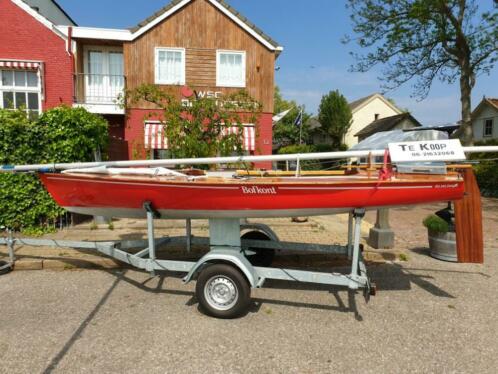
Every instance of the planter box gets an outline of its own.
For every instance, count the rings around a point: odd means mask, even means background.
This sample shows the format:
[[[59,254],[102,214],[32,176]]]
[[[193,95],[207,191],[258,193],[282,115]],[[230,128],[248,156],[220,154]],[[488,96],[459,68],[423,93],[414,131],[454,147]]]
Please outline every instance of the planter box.
[[[444,233],[435,232],[428,230],[428,234],[430,251],[430,255],[435,258],[445,261],[454,262],[458,262],[457,254],[456,237],[456,233],[451,231]]]

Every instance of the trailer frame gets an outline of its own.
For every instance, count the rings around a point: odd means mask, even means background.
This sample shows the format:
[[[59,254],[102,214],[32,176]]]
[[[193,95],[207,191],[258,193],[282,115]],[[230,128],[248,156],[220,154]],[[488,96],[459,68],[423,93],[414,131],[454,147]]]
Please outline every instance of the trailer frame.
[[[331,245],[280,241],[275,233],[266,225],[259,223],[241,223],[239,218],[209,219],[209,237],[196,237],[191,235],[191,222],[187,219],[185,236],[155,238],[154,222],[159,216],[150,203],[146,202],[144,206],[147,217],[147,236],[145,240],[95,241],[77,241],[31,238],[16,238],[11,231],[7,231],[7,237],[0,239],[0,243],[8,247],[9,261],[4,267],[9,270],[15,267],[15,245],[64,247],[78,249],[93,250],[134,267],[149,272],[153,275],[161,271],[185,272],[184,284],[196,279],[212,265],[227,264],[241,274],[250,288],[261,288],[267,279],[312,283],[346,287],[352,290],[363,289],[366,300],[375,293],[375,286],[369,279],[362,254],[362,246],[360,242],[361,224],[366,209],[355,209],[350,212],[348,223],[348,245]],[[247,257],[255,253],[251,248],[267,250],[281,250],[346,255],[351,261],[350,273],[325,272],[258,266],[253,266]],[[209,245],[210,250],[197,261],[167,260],[157,258],[155,249],[169,244],[185,244],[188,253],[193,245]],[[214,317],[231,318],[241,315],[250,300],[240,300],[245,307],[232,311],[218,310],[209,305],[201,305],[203,310]],[[270,240],[241,239],[240,233],[245,230],[262,232]],[[215,278],[219,281],[216,285],[218,291],[229,292],[233,284],[228,287],[231,279]],[[196,292],[200,303],[203,296]],[[132,248],[139,252],[131,253]],[[209,299],[209,292],[205,292]],[[242,297],[239,291],[238,297]]]

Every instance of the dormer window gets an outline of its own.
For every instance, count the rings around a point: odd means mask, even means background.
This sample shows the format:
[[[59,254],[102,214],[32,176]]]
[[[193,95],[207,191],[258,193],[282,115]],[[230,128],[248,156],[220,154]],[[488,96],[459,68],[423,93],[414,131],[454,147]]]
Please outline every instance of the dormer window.
[[[155,49],[155,84],[174,85],[185,85],[185,49],[181,48],[164,48],[160,47]]]
[[[216,82],[218,87],[238,87],[242,88],[246,86],[246,53],[242,51],[228,51],[218,50],[217,55]]]

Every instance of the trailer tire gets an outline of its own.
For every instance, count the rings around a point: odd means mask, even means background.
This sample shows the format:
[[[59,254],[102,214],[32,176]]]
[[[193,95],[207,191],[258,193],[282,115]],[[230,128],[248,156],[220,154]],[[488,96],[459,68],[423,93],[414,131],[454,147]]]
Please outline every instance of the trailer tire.
[[[252,248],[251,246],[250,250],[257,252],[253,255],[246,255],[246,257],[250,263],[254,266],[266,267],[270,267],[274,259],[275,255],[275,249],[263,248]],[[263,232],[259,231],[248,231],[241,236],[241,239],[246,239],[259,240],[270,241],[271,239],[268,235]]]
[[[9,273],[11,270],[12,272],[12,266],[8,263],[4,261],[0,260],[0,275],[3,275]]]
[[[201,271],[197,279],[196,288],[196,296],[202,311],[208,315],[217,318],[228,319],[240,317],[247,312],[250,302],[250,287],[248,282],[244,275],[237,269],[234,266],[222,263],[207,266],[207,267]]]

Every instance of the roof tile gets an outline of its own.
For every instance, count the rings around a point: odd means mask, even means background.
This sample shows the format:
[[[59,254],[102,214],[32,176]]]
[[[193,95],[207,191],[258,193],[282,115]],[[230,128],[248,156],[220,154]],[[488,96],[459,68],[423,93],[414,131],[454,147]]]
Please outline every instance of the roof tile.
[[[394,128],[397,124],[406,119],[410,119],[415,125],[416,128],[422,126],[409,112],[404,113],[388,117],[382,118],[378,120],[374,121],[355,134],[355,136],[368,136],[374,133],[388,131]]]

